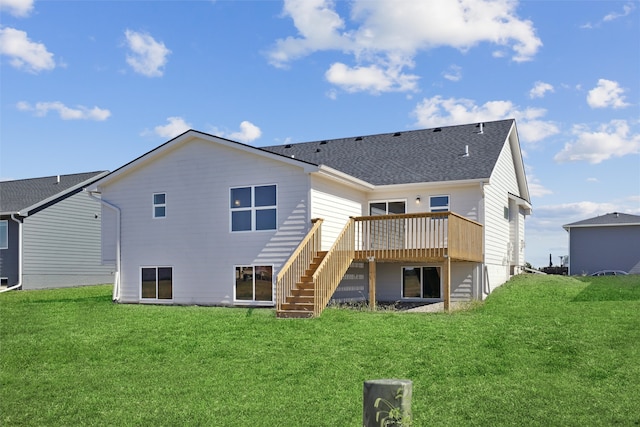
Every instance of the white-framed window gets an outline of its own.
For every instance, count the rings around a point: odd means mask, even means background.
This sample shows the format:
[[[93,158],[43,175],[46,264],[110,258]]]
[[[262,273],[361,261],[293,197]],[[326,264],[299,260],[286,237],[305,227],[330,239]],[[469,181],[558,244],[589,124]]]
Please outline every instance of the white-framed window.
[[[252,302],[273,303],[274,298],[273,289],[273,265],[237,265],[235,269],[234,299],[239,302],[244,302],[248,303]]]
[[[6,220],[0,220],[0,249],[8,249],[8,221]]]
[[[369,202],[369,215],[374,216],[378,215],[401,214],[406,214],[406,200],[383,200],[381,201],[373,201]]]
[[[153,218],[162,218],[166,217],[166,193],[153,193]]]
[[[154,266],[152,267],[141,267],[141,299],[148,300],[171,300],[173,297],[172,287],[173,288],[173,267],[164,267]]]
[[[438,195],[436,196],[430,196],[429,202],[430,212],[446,212],[450,210],[449,201],[449,195]]]
[[[402,266],[402,299],[418,299],[441,298],[441,280],[440,267],[434,266],[423,266],[419,267],[411,266]]]
[[[277,224],[277,189],[275,184],[271,185],[265,185],[237,187],[230,188],[230,228],[232,232],[276,230]]]

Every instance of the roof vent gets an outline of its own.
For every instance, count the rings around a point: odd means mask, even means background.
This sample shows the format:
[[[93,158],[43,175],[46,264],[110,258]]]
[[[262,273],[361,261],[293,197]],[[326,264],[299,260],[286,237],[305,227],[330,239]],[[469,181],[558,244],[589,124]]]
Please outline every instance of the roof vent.
[[[435,132],[440,132],[443,130],[440,128],[436,128],[432,131]]]
[[[319,148],[317,148],[315,152],[317,153],[322,151],[321,150],[320,148]]]
[[[287,144],[286,146],[285,144],[285,148],[290,148],[293,146],[291,144]]]
[[[355,141],[360,141],[364,138],[362,137],[357,137],[356,136]]]
[[[462,157],[469,157],[469,146],[467,145],[465,145],[465,152]]]
[[[479,127],[479,131],[478,134],[483,134],[483,125],[485,125],[481,122],[476,126]]]
[[[325,145],[328,143],[326,142],[328,141],[324,140],[320,142],[320,145]]]
[[[402,135],[401,134],[401,132],[397,132],[392,135],[395,137]]]
[[[59,184],[61,180],[61,179],[60,175],[57,175],[56,178],[56,184]]]

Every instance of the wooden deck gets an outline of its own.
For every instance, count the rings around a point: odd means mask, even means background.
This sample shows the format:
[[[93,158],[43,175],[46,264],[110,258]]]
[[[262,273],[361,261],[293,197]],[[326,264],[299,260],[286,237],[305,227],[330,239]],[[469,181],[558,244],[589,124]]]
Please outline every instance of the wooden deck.
[[[321,230],[322,220],[315,220],[311,230],[278,274],[276,285],[276,310],[278,317],[305,317],[318,316],[323,311],[353,260],[368,261],[370,270],[370,300],[375,302],[375,262],[436,262],[442,264],[445,293],[445,308],[449,306],[450,263],[458,261],[483,262],[483,232],[481,224],[451,212],[429,213],[370,216],[351,218],[327,254],[320,252]],[[313,284],[313,292],[307,292],[304,307],[295,305],[300,289],[309,290]],[[303,315],[298,316],[295,311],[304,311]]]

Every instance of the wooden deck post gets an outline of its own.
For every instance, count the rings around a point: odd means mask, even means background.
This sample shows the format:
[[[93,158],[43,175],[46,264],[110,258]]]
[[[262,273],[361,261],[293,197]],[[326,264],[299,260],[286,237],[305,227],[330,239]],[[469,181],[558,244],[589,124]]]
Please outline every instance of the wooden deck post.
[[[369,305],[371,311],[375,310],[376,306],[376,263],[374,257],[368,257],[369,271]]]
[[[444,310],[449,313],[450,307],[450,259],[447,255],[444,261],[442,271],[444,290]]]

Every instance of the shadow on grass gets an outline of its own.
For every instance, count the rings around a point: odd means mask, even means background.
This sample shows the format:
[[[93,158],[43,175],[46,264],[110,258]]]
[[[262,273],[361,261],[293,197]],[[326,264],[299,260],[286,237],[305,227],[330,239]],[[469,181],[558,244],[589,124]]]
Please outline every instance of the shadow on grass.
[[[111,295],[100,295],[98,296],[92,296],[72,298],[53,298],[31,299],[27,302],[30,304],[39,304],[62,303],[72,303],[70,302],[79,303],[95,303],[112,302]]]
[[[594,278],[593,282],[585,281],[589,285],[574,298],[572,302],[586,302],[609,301],[636,301],[640,300],[640,281],[631,281],[605,282]]]

